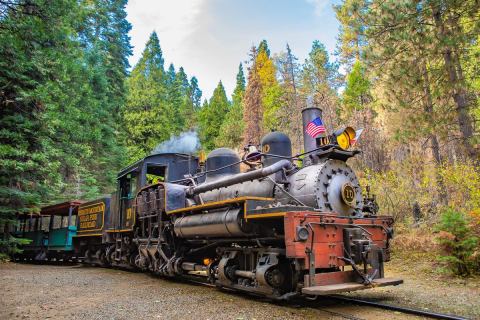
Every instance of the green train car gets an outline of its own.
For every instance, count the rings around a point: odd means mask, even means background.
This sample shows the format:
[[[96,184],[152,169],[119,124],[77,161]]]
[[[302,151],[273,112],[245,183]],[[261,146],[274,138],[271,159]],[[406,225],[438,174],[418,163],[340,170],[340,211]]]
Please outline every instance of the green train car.
[[[18,223],[14,228],[13,233],[14,237],[30,240],[29,243],[23,246],[23,252],[14,256],[14,260],[33,260],[37,261],[54,260],[59,260],[68,261],[74,258],[73,238],[77,233],[77,226],[78,206],[84,202],[77,200],[74,200],[43,207],[39,214],[17,215]]]

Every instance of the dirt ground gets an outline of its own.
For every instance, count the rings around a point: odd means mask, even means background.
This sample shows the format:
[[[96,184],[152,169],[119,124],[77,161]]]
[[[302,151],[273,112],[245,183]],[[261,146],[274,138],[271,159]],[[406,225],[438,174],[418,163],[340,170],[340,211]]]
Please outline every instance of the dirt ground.
[[[195,284],[168,280],[141,273],[76,265],[68,266],[40,265],[8,263],[0,265],[0,276],[3,292],[0,298],[0,319],[206,319],[234,319],[238,320],[261,319],[421,319],[413,316],[368,307],[323,300],[314,303],[292,302],[280,304],[248,295],[219,290]],[[479,282],[474,285],[470,283],[448,283],[438,279],[423,279],[412,277],[406,277],[407,271],[387,269],[391,276],[401,276],[406,280],[404,285],[388,288],[378,288],[356,294],[363,297],[394,304],[411,305],[480,319]]]
[[[434,254],[415,253],[401,254],[396,252],[391,262],[386,263],[386,267],[385,272],[386,276],[404,279],[404,284],[396,287],[387,287],[355,292],[346,295],[376,301],[413,307],[437,312],[453,314],[463,316],[472,319],[480,319],[480,277],[461,278],[453,277],[449,274],[440,273],[436,267],[434,262],[436,258]]]

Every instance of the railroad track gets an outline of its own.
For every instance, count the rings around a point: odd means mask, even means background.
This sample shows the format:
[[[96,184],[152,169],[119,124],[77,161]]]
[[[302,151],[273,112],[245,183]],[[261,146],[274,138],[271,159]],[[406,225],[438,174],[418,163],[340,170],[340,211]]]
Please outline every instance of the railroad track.
[[[414,308],[386,304],[378,302],[371,301],[354,298],[347,297],[339,295],[330,295],[326,297],[336,300],[347,302],[379,308],[387,310],[396,311],[408,314],[427,317],[434,319],[457,320],[467,320],[469,319],[459,316],[428,311],[423,310]]]
[[[377,302],[353,298],[347,297],[340,295],[328,295],[323,297],[333,300],[346,302],[355,304],[368,306],[377,308],[387,310],[395,311],[407,314],[426,317],[434,319],[455,320],[470,320],[460,316],[445,314],[413,308],[393,305]],[[314,308],[322,312],[323,312],[346,319],[353,320],[364,320],[361,318],[351,314],[328,310],[328,309],[322,307],[320,308]],[[216,286],[211,284],[192,280],[187,280],[187,282],[193,282],[203,286],[206,286],[216,288]],[[230,290],[223,288],[221,289],[235,294],[239,294],[239,291]],[[304,301],[304,303],[309,304],[308,300]],[[319,296],[320,298],[323,296]]]

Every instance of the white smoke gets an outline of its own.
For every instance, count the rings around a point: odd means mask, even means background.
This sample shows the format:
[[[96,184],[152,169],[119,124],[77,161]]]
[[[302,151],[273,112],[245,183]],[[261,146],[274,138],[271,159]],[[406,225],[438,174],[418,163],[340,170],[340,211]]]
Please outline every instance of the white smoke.
[[[177,136],[172,135],[169,140],[163,142],[156,146],[152,153],[152,154],[167,153],[181,153],[192,154],[198,151],[201,146],[197,131],[189,131],[181,133]]]

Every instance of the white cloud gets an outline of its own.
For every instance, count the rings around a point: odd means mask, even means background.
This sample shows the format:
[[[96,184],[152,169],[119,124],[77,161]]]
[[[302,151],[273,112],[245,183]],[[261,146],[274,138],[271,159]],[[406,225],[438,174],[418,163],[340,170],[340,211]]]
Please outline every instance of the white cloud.
[[[134,47],[133,51],[132,64],[137,62],[152,31],[156,31],[160,40],[160,44],[166,60],[166,67],[173,61],[178,68],[178,63],[176,57],[183,41],[195,28],[195,22],[200,9],[205,0],[178,0],[174,1],[160,0],[130,0],[127,6],[128,19],[132,25],[131,36],[131,42]]]
[[[307,2],[308,3],[314,6],[314,11],[317,16],[320,16],[324,14],[325,9],[330,2],[327,0],[306,0]]]

